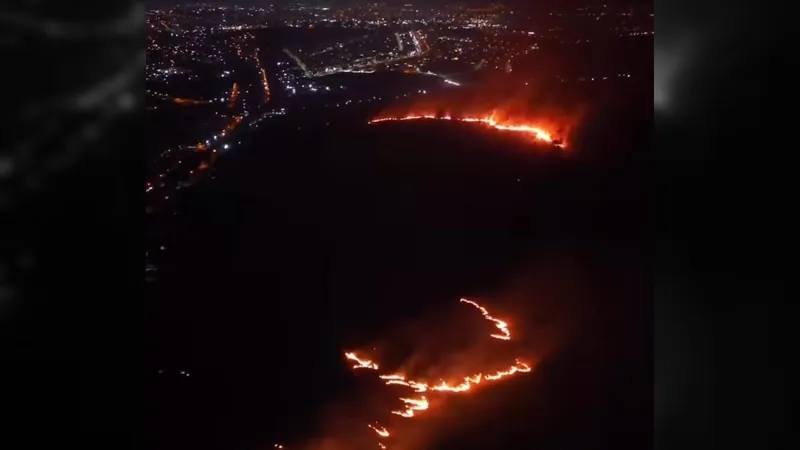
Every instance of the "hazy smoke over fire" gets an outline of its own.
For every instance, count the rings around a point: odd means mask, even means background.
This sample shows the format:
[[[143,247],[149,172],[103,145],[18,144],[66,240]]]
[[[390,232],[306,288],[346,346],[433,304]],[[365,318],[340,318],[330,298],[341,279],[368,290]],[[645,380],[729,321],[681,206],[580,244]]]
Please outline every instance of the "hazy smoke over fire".
[[[457,375],[439,377],[413,378],[404,371],[382,373],[381,366],[373,360],[373,356],[365,352],[354,351],[343,353],[353,371],[375,372],[375,380],[383,383],[387,396],[376,404],[376,416],[362,425],[373,431],[373,444],[367,444],[359,437],[336,439],[330,438],[310,448],[316,449],[329,449],[362,448],[405,449],[413,446],[407,429],[409,424],[419,420],[429,409],[439,407],[446,411],[445,396],[456,395],[498,382],[502,379],[531,371],[531,365],[518,358],[508,362],[488,364],[479,370],[473,370]],[[479,331],[480,336],[486,335],[499,341],[512,341],[512,333],[508,323],[491,315],[487,309],[476,302],[466,299],[459,300],[478,311],[496,332]],[[454,367],[437,368],[437,373],[458,374],[463,364],[456,363]]]

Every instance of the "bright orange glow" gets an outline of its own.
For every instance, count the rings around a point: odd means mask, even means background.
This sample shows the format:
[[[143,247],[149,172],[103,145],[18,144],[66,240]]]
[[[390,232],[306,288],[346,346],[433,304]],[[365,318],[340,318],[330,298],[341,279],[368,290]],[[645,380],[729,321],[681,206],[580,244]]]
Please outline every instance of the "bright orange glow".
[[[224,137],[225,136],[229,133],[233,131],[240,125],[243,120],[243,116],[234,116],[230,122],[223,129],[220,133],[220,135]]]
[[[412,398],[399,398],[406,406],[404,410],[392,411],[392,413],[400,416],[409,418],[414,416],[416,411],[423,411],[429,409],[429,402],[425,396],[422,396],[416,399]]]
[[[267,79],[266,71],[262,68],[260,71],[262,79],[262,85],[264,92],[264,101],[265,103],[269,101],[270,97],[270,91]]]
[[[551,133],[547,131],[543,128],[529,123],[515,123],[503,121],[502,123],[493,114],[485,116],[477,116],[455,117],[449,115],[423,114],[413,114],[400,117],[388,117],[376,118],[370,121],[369,124],[391,121],[401,121],[430,119],[480,123],[495,129],[522,133],[530,136],[536,140],[553,144],[563,148],[563,144],[558,143]]]
[[[192,99],[184,98],[173,98],[172,101],[177,104],[187,105],[191,105],[208,104],[209,102],[210,101]]]
[[[253,58],[260,73],[262,80],[262,86],[264,93],[264,103],[269,102],[271,95],[266,72],[262,66],[259,57],[259,53],[260,49],[256,48],[254,51]]]
[[[485,379],[490,380],[496,380],[512,375],[517,372],[530,372],[531,370],[530,366],[517,360],[516,359],[515,365],[507,370],[503,371],[498,371],[494,374],[490,375],[485,375]]]
[[[345,353],[345,357],[350,360],[357,363],[353,366],[354,369],[365,368],[374,370],[378,370],[379,366],[371,361],[366,359],[359,358],[356,354],[352,352],[347,352],[349,353]]]
[[[503,333],[499,335],[492,333],[491,337],[504,340],[510,340],[511,335],[506,322],[497,319],[491,316],[485,308],[474,302],[466,299],[461,298],[460,301],[471,305],[479,309],[484,317],[488,320],[494,322],[496,327]]]
[[[381,375],[380,378],[386,380],[386,385],[400,385],[409,387],[413,389],[417,392],[426,392],[428,389],[428,385],[424,383],[420,383],[412,380],[406,380],[404,376],[399,374],[393,374],[389,375]]]
[[[231,92],[229,103],[229,108],[233,109],[235,105],[239,95],[239,89],[238,84],[234,82]]]
[[[404,373],[389,373],[378,376],[387,385],[395,385],[409,388],[418,393],[432,392],[437,393],[459,393],[467,391],[480,384],[505,378],[518,373],[526,373],[532,370],[530,366],[517,358],[513,365],[490,372],[478,373],[462,377],[458,382],[449,382],[441,379],[437,384],[430,384],[424,381],[409,380]],[[403,408],[389,411],[395,415],[406,418],[416,417],[422,412],[429,409],[430,401],[425,395],[414,397],[400,397]],[[489,336],[502,340],[510,340],[511,334],[507,323],[492,316],[486,308],[473,301],[461,298],[460,302],[469,304],[478,309],[486,320],[491,321],[502,334],[492,334]],[[378,365],[371,360],[358,356],[353,352],[349,352],[344,354],[347,359],[355,362],[354,369],[368,368],[374,370],[378,370]],[[368,426],[376,432],[380,438],[388,438],[390,435],[387,429],[381,426],[369,424]],[[379,442],[380,448],[386,449],[385,445]]]
[[[368,427],[369,427],[375,431],[379,436],[384,437],[388,437],[390,434],[385,427],[380,426],[376,426],[369,424]]]
[[[387,375],[381,375],[379,378],[387,380],[403,380],[406,378],[402,375],[398,374],[391,374]]]

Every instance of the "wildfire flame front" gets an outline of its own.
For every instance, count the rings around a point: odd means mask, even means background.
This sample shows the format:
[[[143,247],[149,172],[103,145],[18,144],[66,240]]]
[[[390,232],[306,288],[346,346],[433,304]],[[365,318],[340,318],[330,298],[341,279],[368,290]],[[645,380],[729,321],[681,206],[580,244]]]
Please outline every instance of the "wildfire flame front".
[[[551,133],[538,126],[527,124],[502,123],[496,119],[494,115],[490,115],[478,117],[474,116],[459,117],[455,117],[448,115],[422,114],[411,114],[400,117],[384,117],[372,119],[367,123],[371,124],[390,121],[397,121],[420,120],[429,119],[480,123],[498,130],[517,132],[526,134],[537,140],[553,144],[563,148],[565,146],[556,142]]]
[[[350,360],[351,360],[357,363],[352,367],[355,369],[366,368],[374,370],[378,370],[379,366],[371,361],[366,359],[359,358],[356,354],[352,352],[347,352],[349,353],[345,353],[345,357]]]
[[[528,372],[532,370],[530,366],[517,358],[512,366],[487,374],[481,373],[465,376],[457,383],[449,383],[442,379],[438,384],[430,385],[426,382],[410,380],[402,373],[393,373],[378,375],[387,385],[395,385],[407,387],[418,393],[428,392],[457,393],[468,391],[475,386],[487,381],[496,381],[515,374]],[[403,397],[398,398],[404,405],[403,409],[389,411],[393,414],[406,418],[416,417],[421,412],[430,408],[430,402],[425,395],[413,398]],[[487,309],[473,301],[461,298],[460,301],[471,305],[479,310],[485,319],[493,323],[496,329],[500,330],[500,334],[491,334],[490,336],[497,339],[507,341],[511,339],[511,334],[508,323],[504,321],[491,316]],[[371,360],[358,356],[353,352],[346,352],[345,357],[349,360],[355,362],[354,369],[366,369],[378,370],[379,366]],[[384,426],[368,424],[369,428],[375,431],[381,439],[389,438],[390,434]],[[379,441],[378,446],[384,450],[388,447]]]

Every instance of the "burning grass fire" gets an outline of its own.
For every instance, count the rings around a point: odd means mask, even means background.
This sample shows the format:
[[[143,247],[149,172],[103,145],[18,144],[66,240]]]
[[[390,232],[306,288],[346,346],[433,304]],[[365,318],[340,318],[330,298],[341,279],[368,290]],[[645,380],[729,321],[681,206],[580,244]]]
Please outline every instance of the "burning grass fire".
[[[333,440],[319,447],[311,445],[311,449],[335,450],[377,447],[384,450],[418,448],[417,444],[409,447],[409,440],[414,441],[413,430],[406,428],[403,424],[419,424],[419,417],[433,406],[443,406],[444,397],[473,390],[519,373],[532,372],[532,366],[516,358],[513,364],[489,367],[486,370],[461,376],[455,376],[447,380],[411,379],[403,373],[378,373],[377,378],[390,390],[397,386],[408,391],[404,394],[392,394],[385,400],[380,400],[375,411],[368,413],[374,418],[373,414],[380,416],[387,422],[388,427],[374,420],[368,421],[365,425],[374,432],[373,437],[363,436],[367,441],[348,435],[344,442]],[[491,315],[487,309],[474,301],[461,298],[460,302],[470,305],[479,311],[485,320],[489,321],[499,332],[488,336],[501,341],[510,341],[512,337],[508,323]],[[352,369],[360,372],[367,371],[379,371],[380,366],[366,355],[355,352],[345,352],[344,357],[351,365]],[[283,449],[283,445],[276,444],[275,448]],[[397,420],[389,419],[396,416]],[[414,422],[404,422],[410,419]]]
[[[379,366],[371,361],[366,359],[359,358],[356,354],[352,352],[347,352],[349,353],[345,353],[345,357],[350,360],[356,362],[352,369],[368,368],[366,369],[378,370]]]
[[[397,117],[380,117],[369,121],[369,124],[391,121],[428,120],[447,120],[464,122],[479,123],[494,129],[521,133],[531,137],[535,140],[552,144],[561,148],[566,147],[561,139],[554,138],[552,134],[543,128],[530,123],[519,123],[512,121],[506,121],[498,119],[493,112],[492,114],[483,116],[470,116],[458,117],[451,115],[423,114],[413,114]]]
[[[415,395],[400,396],[398,405],[386,406],[392,414],[405,418],[417,418],[444,394],[452,394],[465,392],[487,383],[500,380],[518,373],[530,372],[532,367],[517,358],[512,365],[500,368],[494,368],[485,372],[473,373],[451,381],[441,380],[437,382],[430,382],[426,380],[411,380],[401,373],[378,374],[379,379],[383,380],[386,386],[402,386],[412,391]],[[489,335],[494,338],[505,341],[511,340],[511,333],[507,323],[490,315],[487,309],[475,302],[467,299],[460,299],[461,303],[466,303],[478,309],[486,320],[491,322],[501,332]],[[395,434],[379,424],[367,424],[377,434],[379,441],[377,446],[384,449],[391,448]],[[356,363],[352,369],[365,369],[378,370],[379,366],[370,360],[353,352],[346,352],[345,358]],[[425,394],[438,396],[430,399]]]

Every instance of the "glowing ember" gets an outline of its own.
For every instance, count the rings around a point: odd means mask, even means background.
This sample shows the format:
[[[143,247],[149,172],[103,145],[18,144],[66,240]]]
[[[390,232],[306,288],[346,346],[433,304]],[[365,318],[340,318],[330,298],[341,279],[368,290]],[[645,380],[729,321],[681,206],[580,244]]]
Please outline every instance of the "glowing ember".
[[[366,359],[359,358],[356,354],[352,352],[347,352],[349,353],[345,353],[345,357],[350,360],[357,363],[353,366],[354,369],[365,368],[374,370],[378,370],[379,366],[371,361]]]
[[[553,138],[551,134],[542,128],[527,124],[521,124],[501,123],[495,118],[493,114],[485,117],[455,117],[448,115],[420,114],[422,115],[409,115],[401,117],[391,117],[377,118],[369,121],[369,124],[391,121],[400,121],[430,119],[480,123],[499,130],[518,132],[530,135],[535,139],[563,147],[563,145]]]
[[[368,426],[376,432],[379,436],[383,437],[387,437],[391,434],[386,430],[386,428],[379,426],[374,426],[370,424]]]

